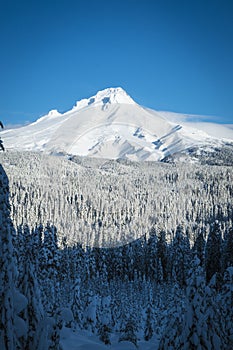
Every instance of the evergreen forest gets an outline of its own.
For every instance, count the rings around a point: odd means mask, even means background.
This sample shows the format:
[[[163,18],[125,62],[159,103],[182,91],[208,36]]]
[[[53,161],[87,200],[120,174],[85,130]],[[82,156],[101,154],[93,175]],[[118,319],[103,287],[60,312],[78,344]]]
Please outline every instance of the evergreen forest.
[[[136,163],[123,160],[108,160],[79,157],[74,158],[44,155],[38,153],[9,151],[0,154],[0,311],[0,350],[57,350],[65,349],[62,340],[63,331],[68,329],[78,335],[86,332],[98,338],[103,349],[111,348],[114,339],[126,350],[125,344],[130,343],[133,347],[142,349],[149,343],[152,349],[186,349],[231,350],[233,345],[233,167],[194,163],[175,163],[167,164],[151,162]]]

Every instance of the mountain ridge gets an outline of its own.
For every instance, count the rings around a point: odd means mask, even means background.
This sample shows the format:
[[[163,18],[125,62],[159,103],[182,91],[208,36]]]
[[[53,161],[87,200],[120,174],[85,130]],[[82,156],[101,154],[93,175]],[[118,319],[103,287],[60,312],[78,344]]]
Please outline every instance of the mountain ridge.
[[[103,89],[93,96],[77,101],[74,107],[63,114],[54,109],[31,124],[17,129],[6,130],[2,132],[6,148],[47,152],[45,153],[77,155],[114,159],[121,158],[139,161],[145,160],[160,161],[168,157],[195,147],[208,147],[209,149],[223,146],[227,142],[233,143],[233,131],[231,140],[226,140],[209,135],[204,131],[189,125],[185,120],[185,115],[166,112],[160,112],[143,107],[137,103],[120,87]],[[174,115],[179,116],[174,119]]]

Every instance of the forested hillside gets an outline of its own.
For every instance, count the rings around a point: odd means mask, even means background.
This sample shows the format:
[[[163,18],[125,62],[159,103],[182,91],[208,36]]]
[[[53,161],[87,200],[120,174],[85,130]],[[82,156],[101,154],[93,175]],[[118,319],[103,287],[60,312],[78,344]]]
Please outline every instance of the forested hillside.
[[[73,331],[77,338],[82,334],[94,334],[102,344],[114,349],[116,338],[125,350],[130,342],[135,348],[145,349],[146,344],[151,344],[151,349],[233,349],[233,307],[232,303],[233,285],[233,231],[232,227],[233,211],[232,197],[233,191],[233,168],[190,164],[133,163],[129,162],[80,158],[68,159],[31,153],[7,152],[0,155],[1,169],[0,185],[1,235],[1,321],[0,325],[1,349],[59,349],[63,343],[62,336],[65,329]]]
[[[78,242],[86,246],[113,246],[127,243],[145,235],[148,236],[151,229],[162,230],[166,231],[166,238],[170,243],[173,238],[177,226],[182,224],[192,245],[201,228],[208,233],[209,225],[218,219],[225,230],[232,225],[233,209],[232,197],[233,191],[233,172],[232,167],[223,167],[181,163],[175,164],[164,164],[152,162],[135,162],[93,159],[77,157],[72,161],[62,158],[27,152],[7,152],[0,155],[0,159],[10,180],[10,200],[12,208],[11,215],[15,227],[26,223],[31,229],[37,225],[51,223],[57,227],[59,243],[65,236],[69,245]]]

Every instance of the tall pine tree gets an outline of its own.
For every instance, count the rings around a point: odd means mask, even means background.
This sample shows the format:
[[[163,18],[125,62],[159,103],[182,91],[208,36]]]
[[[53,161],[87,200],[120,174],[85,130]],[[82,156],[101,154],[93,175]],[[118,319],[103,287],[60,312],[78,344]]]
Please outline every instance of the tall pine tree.
[[[9,192],[9,185],[7,176],[2,166],[0,164],[0,346],[1,350],[14,350],[21,347],[20,338],[26,335],[26,326],[24,320],[17,315],[27,306],[27,299],[17,290],[16,285],[17,269],[14,248],[12,242],[12,238],[14,233],[14,229],[10,217]]]
[[[205,257],[206,265],[206,281],[208,284],[212,277],[215,273],[220,273],[221,271],[221,240],[222,242],[221,235],[220,226],[218,221],[215,222],[215,223],[211,225],[206,245]]]

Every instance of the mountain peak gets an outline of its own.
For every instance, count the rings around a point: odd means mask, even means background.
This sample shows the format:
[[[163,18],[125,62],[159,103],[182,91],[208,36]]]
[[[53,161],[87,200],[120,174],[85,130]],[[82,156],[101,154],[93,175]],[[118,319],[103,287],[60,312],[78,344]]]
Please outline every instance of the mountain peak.
[[[219,149],[227,143],[221,138],[216,139],[196,128],[195,124],[185,123],[187,116],[181,115],[174,118],[174,114],[168,113],[163,113],[142,107],[138,104],[120,87],[111,87],[98,92],[93,96],[79,101],[74,108],[63,114],[53,110],[30,125],[21,128],[3,131],[4,135],[4,144],[6,148],[12,148],[66,154],[114,159],[123,158],[134,160],[145,160],[156,161],[167,159],[175,154],[182,154],[181,160],[184,152],[190,155],[191,150],[202,152],[203,147],[208,150]],[[219,131],[220,127],[213,124],[214,128]]]
[[[104,103],[108,103],[106,102],[113,103],[118,103],[133,104],[135,103],[133,99],[127,94],[125,90],[120,87],[115,87],[117,88],[109,88],[102,90],[97,93],[95,97],[96,99],[96,101],[101,101]]]
[[[101,106],[104,108],[108,106],[110,104],[135,104],[134,100],[127,94],[125,90],[120,87],[113,88],[111,87],[97,92],[97,94],[87,99],[83,99],[79,101],[76,102],[76,106],[73,108],[78,109],[80,109],[91,106],[94,107]]]

